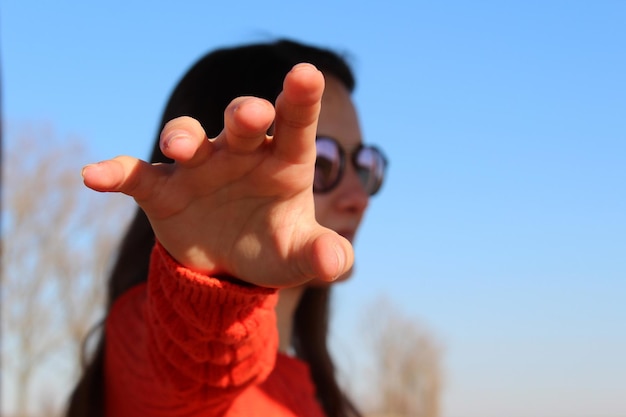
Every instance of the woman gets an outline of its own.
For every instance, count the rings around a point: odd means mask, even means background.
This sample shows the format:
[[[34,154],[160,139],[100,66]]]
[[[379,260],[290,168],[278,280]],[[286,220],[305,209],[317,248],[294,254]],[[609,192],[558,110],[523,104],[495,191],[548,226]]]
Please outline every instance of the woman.
[[[363,146],[356,112],[350,97],[355,81],[345,61],[334,53],[288,41],[217,50],[195,64],[176,87],[165,110],[151,160],[168,164],[152,165],[127,156],[88,166],[83,170],[84,184],[98,191],[121,192],[133,196],[140,207],[122,243],[110,280],[108,310],[104,334],[94,357],[72,395],[67,416],[294,416],[359,416],[358,411],[339,388],[327,347],[329,282],[348,277],[353,260],[351,244],[370,198],[381,186],[386,160],[376,148]]]

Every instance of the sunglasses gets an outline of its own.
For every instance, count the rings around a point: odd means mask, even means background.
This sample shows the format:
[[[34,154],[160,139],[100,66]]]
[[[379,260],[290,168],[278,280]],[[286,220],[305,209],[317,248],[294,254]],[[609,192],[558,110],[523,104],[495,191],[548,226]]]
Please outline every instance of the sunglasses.
[[[317,193],[325,193],[330,191],[338,185],[344,175],[346,166],[346,158],[349,158],[367,194],[371,196],[377,193],[382,185],[387,164],[387,160],[383,153],[377,147],[361,145],[348,155],[335,139],[328,137],[317,137],[316,141],[317,159],[316,157],[313,191]]]

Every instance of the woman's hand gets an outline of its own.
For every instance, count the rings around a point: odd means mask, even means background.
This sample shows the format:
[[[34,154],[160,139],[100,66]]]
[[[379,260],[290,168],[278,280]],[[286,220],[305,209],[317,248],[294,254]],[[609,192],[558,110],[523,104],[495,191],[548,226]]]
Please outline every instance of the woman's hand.
[[[152,164],[125,156],[86,166],[82,173],[86,186],[98,191],[119,192],[132,196],[146,213],[160,243],[181,264],[193,270],[209,275],[228,275],[260,286],[281,287],[301,284],[314,278],[331,281],[349,270],[353,262],[353,252],[350,243],[336,233],[319,225],[315,219],[312,185],[316,154],[315,141],[317,122],[324,85],[323,75],[310,64],[299,64],[284,79],[283,91],[277,100],[275,108],[267,101],[251,97],[241,97],[234,100],[225,111],[225,128],[216,138],[209,140],[198,122],[184,116],[168,123],[162,131],[160,145],[164,154],[175,160],[175,164]],[[273,122],[274,137],[265,135]]]

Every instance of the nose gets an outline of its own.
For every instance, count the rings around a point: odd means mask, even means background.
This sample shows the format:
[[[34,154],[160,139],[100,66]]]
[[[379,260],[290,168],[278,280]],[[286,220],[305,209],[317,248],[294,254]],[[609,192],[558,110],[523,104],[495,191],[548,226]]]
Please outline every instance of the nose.
[[[347,164],[345,173],[339,185],[339,189],[340,197],[338,201],[340,209],[348,211],[352,213],[361,214],[365,211],[369,203],[369,197],[355,169],[351,164]]]

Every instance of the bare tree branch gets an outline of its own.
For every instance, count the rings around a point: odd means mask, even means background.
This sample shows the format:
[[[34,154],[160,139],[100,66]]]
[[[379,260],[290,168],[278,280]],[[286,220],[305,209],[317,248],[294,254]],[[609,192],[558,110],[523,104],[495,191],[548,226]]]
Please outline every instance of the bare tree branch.
[[[440,399],[442,386],[441,367],[441,348],[430,331],[414,319],[404,316],[389,300],[381,299],[374,303],[369,310],[369,314],[364,317],[370,342],[373,370],[371,398],[377,398],[374,416],[397,417],[436,417],[440,415]]]
[[[102,314],[105,286],[103,281],[114,243],[130,216],[132,209],[130,204],[112,195],[103,196],[89,191],[83,186],[79,171],[87,159],[78,139],[58,140],[51,128],[31,127],[22,128],[16,136],[8,135],[4,167],[4,204],[2,210],[3,269],[2,274],[2,358],[5,383],[15,389],[15,413],[19,416],[34,412],[33,404],[45,405],[47,415],[51,415],[50,392],[35,392],[32,382],[43,369],[61,368],[64,375],[77,376],[79,363],[78,359],[82,338]]]

